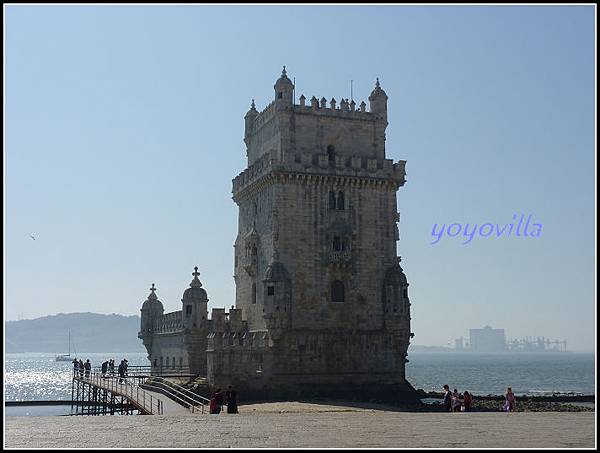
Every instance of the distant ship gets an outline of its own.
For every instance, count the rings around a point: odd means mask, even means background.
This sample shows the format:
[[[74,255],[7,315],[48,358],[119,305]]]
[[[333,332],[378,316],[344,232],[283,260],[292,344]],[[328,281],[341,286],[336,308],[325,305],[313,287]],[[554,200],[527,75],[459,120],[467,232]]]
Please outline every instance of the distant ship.
[[[72,360],[70,352],[71,341],[70,338],[70,330],[69,333],[69,353],[67,354],[61,354],[56,356],[55,361],[60,362],[71,362]]]

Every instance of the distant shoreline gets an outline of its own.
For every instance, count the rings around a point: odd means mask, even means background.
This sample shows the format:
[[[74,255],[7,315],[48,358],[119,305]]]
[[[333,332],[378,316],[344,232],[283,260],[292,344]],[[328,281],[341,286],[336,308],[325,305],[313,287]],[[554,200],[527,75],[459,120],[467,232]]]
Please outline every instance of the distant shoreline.
[[[540,402],[595,402],[595,394],[585,394],[563,393],[555,393],[551,395],[529,395],[527,394],[515,395],[517,399],[521,401]],[[425,398],[430,398],[443,399],[444,394],[441,392],[434,392],[432,391],[426,392],[422,389],[418,389],[417,391],[422,399]],[[490,401],[504,401],[505,395],[489,394],[487,395],[472,395],[479,400]]]

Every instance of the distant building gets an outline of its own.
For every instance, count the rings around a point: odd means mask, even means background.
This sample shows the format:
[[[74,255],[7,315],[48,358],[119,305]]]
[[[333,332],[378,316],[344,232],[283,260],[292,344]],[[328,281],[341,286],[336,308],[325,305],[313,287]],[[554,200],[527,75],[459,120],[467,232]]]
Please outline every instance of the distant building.
[[[482,329],[470,329],[470,350],[474,352],[502,352],[506,351],[506,341],[504,329],[494,329],[490,326],[486,326]]]
[[[464,340],[462,336],[460,338],[456,339],[455,340],[455,350],[458,351],[463,351],[464,349]]]

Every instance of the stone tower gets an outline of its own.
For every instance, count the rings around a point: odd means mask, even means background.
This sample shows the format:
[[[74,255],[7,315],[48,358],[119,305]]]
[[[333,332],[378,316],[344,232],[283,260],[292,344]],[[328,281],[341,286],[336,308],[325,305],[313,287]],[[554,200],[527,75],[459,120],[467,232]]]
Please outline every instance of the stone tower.
[[[206,375],[206,359],[207,337],[209,330],[209,324],[207,307],[208,299],[206,291],[202,288],[202,284],[199,279],[198,267],[194,267],[193,278],[189,286],[184,292],[181,300],[182,304],[182,315],[183,343],[186,354],[186,360],[191,372],[195,374]]]
[[[152,347],[154,326],[157,321],[163,316],[164,310],[163,304],[158,298],[156,294],[156,288],[153,282],[150,289],[150,293],[147,298],[143,303],[141,309],[140,330],[138,334],[138,338],[142,339],[144,345],[148,351],[148,359],[151,360],[151,352]]]
[[[233,180],[233,198],[239,208],[238,234],[234,246],[234,276],[236,287],[236,307],[242,311],[249,332],[263,332],[268,344],[261,358],[260,371],[269,390],[286,394],[305,386],[313,391],[346,391],[350,394],[370,388],[406,393],[414,390],[405,380],[404,370],[410,337],[410,306],[407,280],[399,263],[396,244],[399,238],[396,192],[405,182],[405,161],[386,159],[387,96],[378,79],[369,99],[370,112],[363,101],[357,108],[355,100],[318,100],[314,95],[308,105],[303,94],[298,105],[294,104],[294,87],[284,68],[274,87],[274,99],[261,113],[256,110],[254,100],[245,117],[245,143],[249,167]]]

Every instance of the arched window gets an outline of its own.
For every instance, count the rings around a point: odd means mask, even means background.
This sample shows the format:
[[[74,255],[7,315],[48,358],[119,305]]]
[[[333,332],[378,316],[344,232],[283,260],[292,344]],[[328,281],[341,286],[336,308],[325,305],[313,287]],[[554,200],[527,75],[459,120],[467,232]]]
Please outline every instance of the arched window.
[[[334,236],[333,241],[333,250],[336,251],[341,251],[342,249],[342,242],[339,236]]]
[[[336,198],[335,193],[334,191],[330,191],[329,194],[329,209],[336,209]]]
[[[340,210],[344,210],[345,208],[344,194],[341,190],[338,194],[337,201],[337,209]]]
[[[331,301],[334,302],[343,302],[345,301],[344,286],[343,282],[339,280],[337,280],[332,283],[331,290]]]

